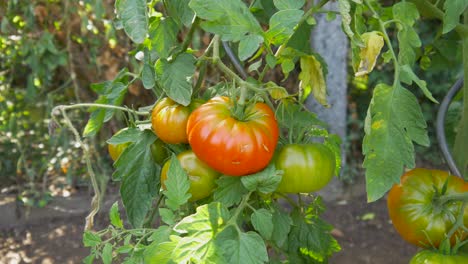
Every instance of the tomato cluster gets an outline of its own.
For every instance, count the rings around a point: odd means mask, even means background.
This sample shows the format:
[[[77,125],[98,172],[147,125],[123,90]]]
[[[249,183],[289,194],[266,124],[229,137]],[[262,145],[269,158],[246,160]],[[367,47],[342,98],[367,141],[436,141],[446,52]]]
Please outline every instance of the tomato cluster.
[[[152,129],[158,138],[151,148],[154,161],[162,165],[161,180],[162,187],[165,188],[165,180],[169,177],[168,172],[170,161],[166,161],[168,154],[164,144],[189,144],[190,150],[180,153],[177,157],[181,165],[188,174],[191,185],[189,191],[192,195],[191,201],[195,201],[209,196],[216,186],[215,181],[221,173],[228,176],[245,176],[261,171],[270,163],[274,163],[277,169],[283,171],[283,177],[277,191],[284,193],[306,193],[316,191],[322,188],[330,181],[335,171],[335,155],[325,145],[317,143],[307,144],[288,144],[277,150],[280,131],[274,112],[266,103],[260,102],[251,103],[242,107],[241,115],[235,108],[239,106],[229,98],[224,96],[217,96],[204,103],[198,99],[193,100],[188,106],[181,105],[169,98],[164,98],[158,101],[151,112],[151,121]],[[109,152],[114,162],[130,143],[115,145],[109,144]]]

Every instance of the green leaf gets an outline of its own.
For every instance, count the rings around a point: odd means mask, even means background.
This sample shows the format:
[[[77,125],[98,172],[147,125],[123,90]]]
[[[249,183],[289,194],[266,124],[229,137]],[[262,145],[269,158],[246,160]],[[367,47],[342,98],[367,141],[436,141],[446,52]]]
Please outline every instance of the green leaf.
[[[191,25],[194,16],[194,12],[190,9],[188,0],[172,0],[168,1],[164,1],[166,9],[169,14],[169,16],[175,19],[178,24],[182,23],[187,27]]]
[[[240,232],[239,230],[232,227],[228,227],[221,232],[216,239],[216,243],[224,252],[224,256],[229,264],[262,264],[268,261],[268,256],[265,244],[261,236],[254,232],[250,231],[246,233]]]
[[[222,203],[226,206],[231,206],[237,204],[241,201],[243,195],[247,194],[248,191],[243,185],[240,177],[225,176],[221,176],[216,182],[218,186],[214,191],[214,200]]]
[[[109,215],[110,221],[112,225],[118,228],[123,228],[123,223],[120,216],[118,202],[115,202],[112,206],[110,210]]]
[[[272,236],[273,228],[273,221],[272,217],[273,217],[272,213],[267,210],[263,208],[256,210],[251,216],[251,220],[252,224],[257,231],[267,240],[270,240]]]
[[[352,19],[351,8],[351,4],[349,0],[338,0],[339,11],[342,19],[342,26],[344,33],[348,36],[351,41],[353,45],[359,46],[363,45],[362,41],[359,37],[359,36],[354,33],[351,27]]]
[[[267,54],[265,60],[266,58],[266,62],[269,68],[270,67],[272,69],[276,66],[277,62],[277,61],[274,55],[270,54]]]
[[[310,42],[312,26],[306,23],[302,23],[295,31],[286,44],[286,48],[287,47],[304,54],[296,54],[299,55],[303,55],[312,54]]]
[[[321,62],[313,55],[303,56],[300,58],[301,72],[298,77],[300,81],[300,88],[302,89],[301,100],[303,101],[307,98],[310,93],[312,93],[317,101],[324,106],[328,106],[327,99],[326,75],[327,73]]]
[[[103,263],[104,264],[111,264],[112,262],[112,244],[108,243],[106,243],[103,248],[101,255],[101,256]]]
[[[132,251],[135,248],[131,245],[125,245],[118,247],[116,250],[117,253],[122,254],[126,254]]]
[[[191,195],[188,191],[190,187],[190,182],[188,176],[186,172],[182,167],[177,157],[173,154],[170,161],[170,165],[167,174],[168,176],[164,183],[167,189],[162,192],[166,197],[166,203],[169,208],[175,211],[182,205],[186,204]]]
[[[113,135],[110,139],[106,141],[106,143],[111,144],[116,144],[114,145],[130,142],[134,142],[138,140],[139,136],[141,136],[141,129],[137,128],[130,127],[130,128],[123,129],[117,133]]]
[[[149,33],[151,40],[151,45],[160,57],[166,59],[170,56],[170,54],[174,47],[177,43],[177,36],[179,29],[176,22],[171,17],[167,17],[162,19],[157,19],[151,23],[149,29]]]
[[[257,35],[257,42],[263,34],[262,28],[256,19],[244,3],[240,0],[221,1],[215,0],[191,0],[189,5],[195,12],[197,16],[205,20],[201,23],[201,27],[205,30],[212,33],[220,35],[223,41],[231,41],[235,42],[240,41],[248,35]],[[250,49],[249,52],[243,52],[246,54],[251,53]]]
[[[468,1],[466,0],[447,0],[449,1],[445,1],[444,6],[445,14],[444,12],[443,25],[443,34],[445,34],[449,32],[455,28],[459,23],[460,19],[460,17],[463,13],[468,7]]]
[[[238,52],[240,61],[241,60],[245,60],[252,56],[258,49],[263,41],[263,37],[258,35],[246,35],[239,43]]]
[[[90,231],[85,231],[83,235],[83,243],[85,247],[93,247],[99,245],[102,241],[100,236]]]
[[[169,97],[176,102],[185,106],[189,105],[191,101],[192,89],[192,84],[191,79],[195,72],[195,60],[192,55],[184,53],[178,56],[172,61],[168,61],[162,58],[157,61],[155,67],[155,71],[158,81],[167,95]]]
[[[155,85],[155,77],[154,70],[152,66],[146,63],[145,63],[142,70],[141,77],[142,82],[145,89],[152,89]]]
[[[148,30],[148,20],[146,4],[146,0],[120,0],[115,2],[115,6],[117,13],[121,20],[125,31],[132,41],[136,43],[141,43],[145,40]]]
[[[162,225],[156,229],[148,239],[148,241],[154,241],[157,243],[161,243],[169,240],[169,237],[172,231],[172,229],[168,226],[166,226]],[[162,209],[161,207],[160,209]]]
[[[250,191],[258,191],[265,194],[273,192],[276,190],[282,178],[282,171],[278,171],[273,164],[271,164],[263,170],[257,173],[247,176],[241,177],[241,181],[245,188]]]
[[[113,176],[114,179],[121,179],[122,183],[120,188],[120,192],[123,204],[125,208],[129,222],[136,228],[141,227],[148,212],[151,207],[153,198],[158,194],[160,184],[159,181],[160,166],[153,161],[150,147],[157,137],[154,134],[151,130],[143,130],[138,140],[127,147],[115,163],[116,169]]]
[[[182,234],[186,232],[189,236],[197,233],[210,232],[217,233],[219,228],[223,226],[226,223],[230,216],[229,212],[224,206],[224,205],[218,202],[212,202],[214,203],[206,204],[201,206],[196,209],[196,213],[188,216],[181,220],[174,228],[175,231]]]
[[[409,26],[413,26],[415,22],[420,16],[417,8],[415,4],[408,2],[399,2],[392,7],[392,11],[394,19],[396,19],[400,21]]]
[[[341,139],[338,135],[334,134],[330,134],[325,138],[324,143],[325,147],[326,146],[334,153],[335,157],[335,171],[334,175],[340,175],[341,166],[342,162],[341,143]]]
[[[274,14],[270,19],[269,25],[270,27],[266,33],[266,37],[271,43],[276,45],[281,44],[290,38],[293,33],[294,33],[294,29],[302,17],[304,13],[302,10],[281,10]]]
[[[222,255],[222,250],[216,245],[215,238],[218,233],[229,219],[230,215],[227,209],[220,203],[215,202],[198,207],[195,214],[186,217],[179,222],[174,228],[175,231],[187,235],[181,239],[171,255],[174,262],[181,263],[186,263],[190,262],[201,263],[227,263]]]
[[[275,242],[275,243],[278,247],[282,247],[287,239],[291,228],[292,222],[292,220],[290,216],[279,208],[277,208],[274,212],[272,218],[273,228],[271,240]]]
[[[399,68],[401,69],[400,76],[402,81],[409,85],[411,85],[413,81],[418,85],[428,99],[435,103],[439,102],[433,97],[431,92],[429,91],[427,87],[427,83],[423,80],[419,79],[419,77],[413,72],[412,68],[408,65],[404,65]]]
[[[273,0],[273,2],[276,8],[280,10],[295,9],[300,9],[305,4],[305,0]]]
[[[172,255],[181,238],[177,236],[170,236],[170,240],[166,242],[166,241],[163,242],[155,241],[146,248],[144,252],[144,264],[174,264],[178,263],[172,259]]]
[[[288,238],[287,250],[291,257],[290,261],[293,263],[299,262],[310,263],[318,262],[320,263],[324,262],[326,263],[329,256],[336,252],[340,251],[341,249],[337,241],[331,236],[330,232],[333,227],[324,221],[317,215],[307,218],[297,211],[294,211],[292,215],[292,226]],[[296,258],[303,261],[294,261]]]
[[[104,122],[105,112],[106,114],[105,110],[101,109],[91,113],[91,115],[84,129],[83,134],[84,137],[93,136],[100,130]]]
[[[365,125],[365,135],[363,143],[363,151],[365,158],[363,165],[366,169],[366,184],[368,201],[372,202],[382,197],[394,184],[399,182],[404,168],[412,168],[415,166],[414,159],[414,149],[412,141],[424,146],[429,146],[429,140],[426,129],[426,124],[416,97],[411,92],[400,86],[393,87],[383,84],[378,84],[374,90],[374,94],[369,107]]]
[[[175,217],[174,213],[170,210],[166,208],[159,208],[159,213],[161,217],[161,220],[165,223],[169,225],[171,225],[175,224]]]

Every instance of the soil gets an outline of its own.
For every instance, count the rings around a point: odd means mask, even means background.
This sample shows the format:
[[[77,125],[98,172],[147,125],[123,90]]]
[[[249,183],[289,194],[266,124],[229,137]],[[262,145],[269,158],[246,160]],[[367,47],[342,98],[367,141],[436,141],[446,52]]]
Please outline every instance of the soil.
[[[417,248],[408,244],[400,238],[393,228],[388,218],[385,198],[374,203],[368,204],[365,195],[358,195],[348,199],[328,202],[324,218],[334,225],[333,233],[343,249],[331,258],[329,263],[334,264],[376,263],[381,264],[407,264],[412,255],[416,253]],[[34,215],[29,216],[30,221],[23,221],[13,222],[8,225],[0,223],[0,264],[35,263],[43,264],[58,263],[62,264],[75,263],[82,263],[82,259],[89,254],[89,250],[82,245],[82,234],[86,213],[88,209],[90,196],[88,192],[78,193],[74,196],[83,196],[82,203],[83,210],[75,210],[73,214],[51,215],[51,219],[34,220]],[[98,229],[106,225],[106,216],[104,212],[96,221]],[[36,210],[34,214],[40,214],[41,210]],[[115,200],[115,196],[111,198],[110,204]],[[77,201],[73,205],[77,207]]]

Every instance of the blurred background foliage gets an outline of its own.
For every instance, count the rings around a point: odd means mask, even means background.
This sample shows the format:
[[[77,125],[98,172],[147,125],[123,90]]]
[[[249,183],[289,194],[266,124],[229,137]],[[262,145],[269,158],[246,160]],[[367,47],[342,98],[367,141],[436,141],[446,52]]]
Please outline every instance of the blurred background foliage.
[[[66,128],[49,131],[50,112],[53,106],[81,102],[93,102],[97,96],[90,88],[90,84],[114,79],[121,68],[127,67],[130,71],[137,66],[129,39],[120,31],[116,31],[114,25],[114,0],[35,0],[31,1],[9,0],[0,2],[0,189],[2,193],[14,192],[25,205],[44,206],[55,192],[70,192],[87,182],[84,164],[80,147]],[[461,50],[454,39],[458,37],[454,34],[443,35],[434,31],[436,20],[421,20],[418,26],[423,45],[419,55],[417,74],[428,83],[431,91],[436,99],[441,101],[449,88],[461,74]],[[350,184],[363,175],[361,150],[364,120],[373,89],[378,82],[392,83],[391,67],[381,57],[376,70],[368,77],[355,78],[349,68],[347,165],[343,172],[342,179]],[[430,148],[417,148],[418,165],[429,167],[444,167],[444,161],[438,149],[434,127],[437,106],[426,99],[419,89],[412,87],[411,91],[417,95],[427,122],[432,144]],[[107,182],[111,169],[111,161],[105,149],[105,140],[124,125],[124,116],[118,116],[107,124],[98,136],[84,141],[92,151],[98,175],[103,182]],[[131,84],[124,103],[135,108],[152,104],[155,97],[139,83]],[[446,130],[449,142],[453,141],[455,125],[459,118],[460,96],[458,102],[453,103],[449,111]],[[82,111],[71,111],[70,117],[76,126],[83,128],[90,114]],[[274,80],[278,77],[268,76]],[[55,132],[52,137],[49,132]]]

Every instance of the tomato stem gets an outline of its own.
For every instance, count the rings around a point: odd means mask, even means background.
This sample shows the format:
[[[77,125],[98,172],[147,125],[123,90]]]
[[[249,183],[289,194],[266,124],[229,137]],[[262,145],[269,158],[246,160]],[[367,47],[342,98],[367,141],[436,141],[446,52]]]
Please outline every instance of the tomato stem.
[[[448,202],[457,201],[468,202],[468,193],[458,193],[454,194],[449,194],[443,195],[437,198],[437,199],[442,205]]]
[[[236,209],[233,215],[228,222],[227,221],[226,227],[232,225],[237,227],[237,219],[243,210],[248,206],[248,202],[250,197],[253,192],[249,192],[242,198],[241,202],[237,208]]]

